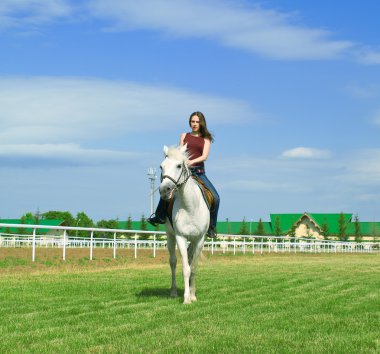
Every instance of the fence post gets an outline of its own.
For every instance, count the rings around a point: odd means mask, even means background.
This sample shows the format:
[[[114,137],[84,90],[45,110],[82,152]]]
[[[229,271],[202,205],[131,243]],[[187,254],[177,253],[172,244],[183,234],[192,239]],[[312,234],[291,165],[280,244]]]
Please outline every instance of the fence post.
[[[34,228],[33,231],[32,249],[32,261],[35,262],[36,245],[36,228]]]
[[[137,256],[137,234],[135,234],[134,250],[134,257],[136,260]]]
[[[261,239],[261,256],[263,253],[263,236]]]
[[[234,249],[233,253],[235,256],[236,252],[236,237],[234,237],[234,246],[233,250]]]
[[[113,251],[113,257],[115,260],[116,256],[116,232],[114,232],[114,236]]]
[[[93,260],[93,233],[95,232],[91,231],[90,242],[90,260]]]
[[[156,255],[156,234],[154,234],[153,237],[153,256],[155,259]]]
[[[63,255],[62,257],[64,258],[62,258],[64,262],[66,259],[66,230],[64,230],[63,237]]]

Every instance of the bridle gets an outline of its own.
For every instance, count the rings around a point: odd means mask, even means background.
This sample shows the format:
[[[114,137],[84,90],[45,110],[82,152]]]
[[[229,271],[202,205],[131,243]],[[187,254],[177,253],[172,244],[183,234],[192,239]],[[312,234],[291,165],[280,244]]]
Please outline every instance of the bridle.
[[[177,182],[175,179],[168,175],[161,175],[161,183],[166,178],[170,180],[174,183],[175,187],[175,189],[177,189],[185,184],[191,176],[192,175],[189,169],[186,166],[184,161],[182,164],[182,170],[180,175],[177,180]],[[184,173],[185,170],[186,174],[186,175],[181,183],[179,182],[181,178]]]

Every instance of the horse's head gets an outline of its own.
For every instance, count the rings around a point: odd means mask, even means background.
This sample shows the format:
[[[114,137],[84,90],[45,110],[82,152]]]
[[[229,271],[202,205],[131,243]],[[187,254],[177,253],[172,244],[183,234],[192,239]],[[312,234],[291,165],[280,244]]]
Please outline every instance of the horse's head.
[[[187,149],[187,145],[176,147],[170,147],[164,146],[163,150],[165,155],[165,160],[160,164],[161,172],[161,183],[159,188],[161,199],[168,200],[172,197],[174,190],[182,185],[187,181],[190,176],[189,170],[187,166],[188,156]]]

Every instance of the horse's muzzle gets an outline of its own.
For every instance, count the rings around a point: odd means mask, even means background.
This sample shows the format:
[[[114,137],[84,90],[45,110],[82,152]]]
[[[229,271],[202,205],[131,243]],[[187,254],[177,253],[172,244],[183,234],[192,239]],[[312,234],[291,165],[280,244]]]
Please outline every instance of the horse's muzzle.
[[[171,199],[173,195],[175,186],[170,182],[168,181],[166,181],[160,184],[159,190],[161,199],[167,201]]]

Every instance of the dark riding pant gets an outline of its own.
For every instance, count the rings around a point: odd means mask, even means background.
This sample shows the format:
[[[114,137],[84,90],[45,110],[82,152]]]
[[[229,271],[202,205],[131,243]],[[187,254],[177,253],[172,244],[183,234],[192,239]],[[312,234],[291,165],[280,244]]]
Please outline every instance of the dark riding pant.
[[[195,175],[204,183],[205,187],[209,189],[213,195],[214,200],[214,204],[210,211],[210,225],[214,227],[215,231],[216,229],[217,219],[220,201],[220,198],[218,193],[213,185],[210,180],[206,176],[204,168],[191,168],[193,175]]]

